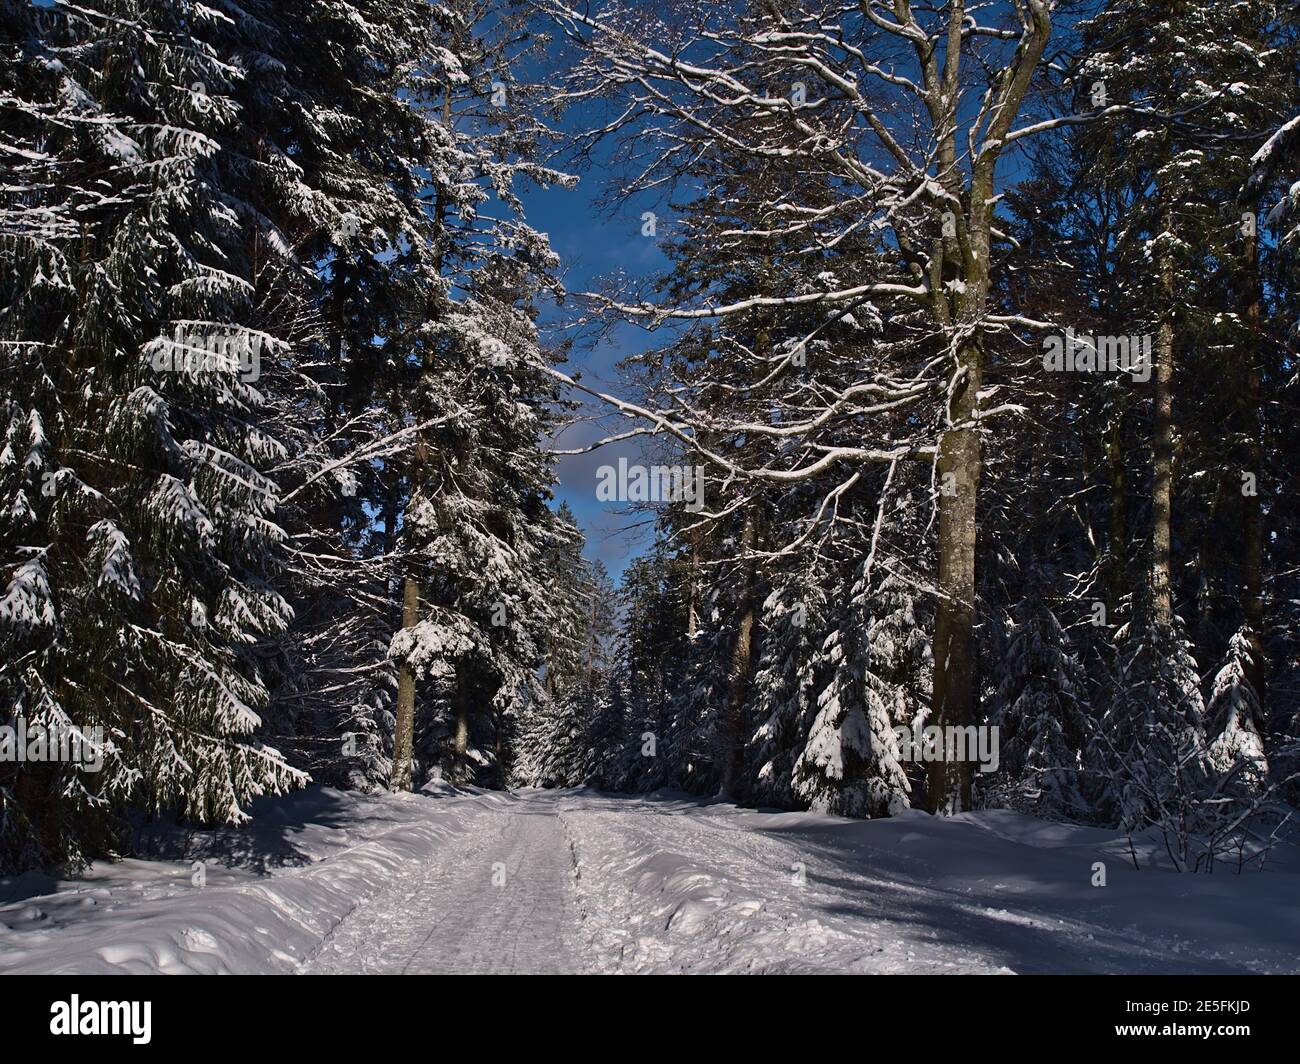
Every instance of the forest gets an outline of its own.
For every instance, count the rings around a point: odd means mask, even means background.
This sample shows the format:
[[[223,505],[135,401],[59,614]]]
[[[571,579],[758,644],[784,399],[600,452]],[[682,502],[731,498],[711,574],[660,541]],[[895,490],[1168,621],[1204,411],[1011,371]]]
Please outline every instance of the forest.
[[[447,785],[720,796],[738,805],[869,819],[992,810],[1159,837],[1168,862],[1189,873],[1266,854],[1293,833],[1300,774],[1300,11],[1272,0],[204,0],[0,0],[0,871],[64,870],[139,850],[151,824],[247,825],[258,798],[316,785],[370,794]],[[533,215],[538,191],[573,197],[571,231],[621,234],[626,267],[580,284]],[[597,508],[645,530],[623,573],[610,574],[585,524]],[[602,375],[595,352],[615,349],[618,366]]]

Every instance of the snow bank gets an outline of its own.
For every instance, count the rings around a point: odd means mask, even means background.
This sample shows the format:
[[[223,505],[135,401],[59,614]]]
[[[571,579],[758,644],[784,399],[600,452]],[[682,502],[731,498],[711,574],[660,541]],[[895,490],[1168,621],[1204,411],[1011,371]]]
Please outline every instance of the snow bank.
[[[1277,851],[1269,871],[1238,874],[1225,866],[1213,875],[1176,874],[1161,865],[1158,840],[1137,840],[1139,870],[1132,865],[1128,841],[1116,832],[1049,822],[1008,812],[986,812],[939,819],[914,810],[888,820],[862,821],[810,813],[747,811],[723,802],[700,803],[683,795],[661,794],[639,802],[643,814],[632,816],[625,799],[575,801],[563,814],[572,843],[582,859],[578,892],[591,916],[593,950],[607,971],[948,973],[1223,972],[1300,972],[1300,864],[1292,847]]]
[[[418,794],[366,796],[320,788],[260,803],[252,830],[199,833],[188,841],[185,861],[97,862],[84,878],[57,883],[35,875],[0,881],[0,923],[0,972],[101,974],[120,973],[250,973],[291,972],[312,956],[347,916],[368,901],[404,864],[433,858],[441,841],[462,828],[464,805],[493,800],[431,787]],[[204,861],[203,876],[196,876],[196,860]]]

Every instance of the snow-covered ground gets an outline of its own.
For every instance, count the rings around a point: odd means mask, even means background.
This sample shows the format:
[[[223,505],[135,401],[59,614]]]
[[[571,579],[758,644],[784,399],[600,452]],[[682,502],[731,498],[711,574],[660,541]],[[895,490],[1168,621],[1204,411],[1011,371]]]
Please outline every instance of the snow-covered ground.
[[[1054,824],[1007,813],[981,813],[940,820],[915,812],[888,821],[862,822],[805,813],[758,812],[674,795],[623,797],[579,791],[470,792],[434,786],[414,795],[363,796],[317,788],[263,804],[251,830],[198,833],[185,840],[184,860],[97,863],[83,879],[55,882],[35,875],[0,881],[0,972],[303,972],[1159,972],[1300,972],[1300,859],[1285,851],[1263,872],[1181,875],[1158,868],[1156,843],[1139,847],[1142,869],[1132,868],[1127,841],[1111,832]],[[1094,886],[1096,862],[1105,864],[1106,886]],[[194,865],[205,859],[205,886]]]

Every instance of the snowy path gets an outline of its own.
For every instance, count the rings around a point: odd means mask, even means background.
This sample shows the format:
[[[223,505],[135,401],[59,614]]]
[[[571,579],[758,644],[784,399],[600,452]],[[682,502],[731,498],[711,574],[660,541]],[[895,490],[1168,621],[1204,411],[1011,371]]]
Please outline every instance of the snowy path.
[[[1124,889],[1092,887],[1091,866],[1100,853],[1085,829],[1058,829],[1081,846],[1024,845],[965,823],[935,821],[921,814],[871,825],[805,814],[750,813],[725,804],[667,798],[531,791],[462,806],[467,818],[445,848],[413,867],[340,924],[301,972],[457,973],[654,972],[865,972],[983,973],[1116,971],[1181,972],[1250,970],[1251,951],[1197,951],[1195,937],[1169,925],[1169,914],[1115,905]],[[1185,877],[1159,877],[1156,907],[1168,910],[1182,890],[1199,886]],[[990,822],[1051,833],[1054,826],[995,814]],[[1020,863],[995,855],[998,850],[1019,851]],[[1238,883],[1280,885],[1270,877]]]
[[[189,843],[183,859],[97,864],[86,878],[64,882],[0,883],[0,972],[599,973],[716,972],[1002,973],[1066,972],[1295,972],[1300,970],[1300,858],[1279,852],[1269,873],[1180,876],[1159,867],[1159,844],[1138,841],[1144,868],[1132,869],[1126,839],[1113,833],[994,811],[939,820],[915,812],[885,821],[865,822],[807,813],[759,812],[673,794],[626,797],[580,791],[475,792],[432,786],[417,794],[365,796],[322,789],[268,802],[251,832],[216,832]],[[209,861],[206,884],[194,886],[195,853]],[[1106,885],[1096,884],[1097,866],[1105,865]]]
[[[340,924],[301,970],[305,973],[426,974],[467,973],[500,974],[577,972],[583,967],[571,953],[570,940],[574,926],[573,865],[554,800],[540,796],[511,806],[484,807],[466,825],[466,829],[430,860],[413,865],[393,884]]]

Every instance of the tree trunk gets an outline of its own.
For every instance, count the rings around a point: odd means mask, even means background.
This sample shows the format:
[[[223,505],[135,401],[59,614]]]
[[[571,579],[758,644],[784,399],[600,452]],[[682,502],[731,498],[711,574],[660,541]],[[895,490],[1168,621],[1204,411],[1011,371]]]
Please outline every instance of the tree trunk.
[[[1173,458],[1172,387],[1174,356],[1174,329],[1172,319],[1173,285],[1173,265],[1167,250],[1162,256],[1159,268],[1164,305],[1157,333],[1154,354],[1153,455],[1152,548],[1151,575],[1151,621],[1155,626],[1168,626],[1172,621],[1171,549],[1172,462]],[[1166,212],[1164,226],[1168,232],[1172,224]]]
[[[1196,571],[1198,575],[1197,600],[1197,641],[1207,643],[1214,638],[1216,603],[1215,586],[1210,577],[1216,553],[1219,516],[1224,504],[1227,487],[1229,481],[1222,468],[1218,467],[1208,474],[1213,478],[1213,490],[1208,508],[1205,514],[1196,559]]]
[[[469,720],[468,699],[465,692],[463,683],[458,678],[456,690],[455,715],[455,725],[453,741],[453,751],[457,764],[457,772],[464,768],[468,750],[469,740]]]
[[[687,625],[687,634],[688,640],[694,641],[698,630],[698,611],[697,602],[699,578],[699,532],[691,534],[690,562],[688,596]]]
[[[1108,429],[1107,442],[1107,461],[1109,477],[1108,548],[1106,583],[1108,600],[1107,607],[1112,617],[1117,614],[1124,595],[1126,584],[1126,470],[1123,443],[1123,408],[1117,403]]]
[[[976,507],[982,457],[978,429],[967,426],[948,430],[941,439],[937,469],[939,480],[938,576],[939,592],[935,623],[932,714],[926,725],[965,727],[974,722],[977,697],[975,612],[976,596]],[[927,810],[934,813],[972,808],[970,762],[937,758],[927,763]],[[953,425],[968,424],[975,416],[982,369],[982,349],[976,341],[963,347],[959,357],[966,376],[953,396],[951,418]]]
[[[588,620],[586,655],[586,688],[589,693],[595,691],[595,659],[597,647],[597,637],[595,632],[597,603],[594,590],[590,600]]]
[[[737,800],[743,797],[745,734],[745,705],[752,668],[753,632],[755,613],[756,564],[752,558],[745,558],[742,563],[745,571],[742,607],[729,667],[727,697],[722,724],[721,769],[721,789],[724,796]],[[756,539],[755,520],[751,510],[747,511],[741,540],[743,553],[752,552]]]
[[[416,684],[414,671],[404,662],[400,669],[395,721],[393,766],[390,787],[394,792],[411,790],[413,747],[414,715]],[[405,580],[402,626],[405,630],[413,627],[419,622],[419,589],[417,581],[408,575]]]
[[[464,683],[458,677],[454,694],[454,723],[452,741],[452,763],[450,769],[450,781],[460,784],[474,782],[468,759],[469,737],[469,702]]]
[[[1255,476],[1255,493],[1243,496],[1243,612],[1252,651],[1249,679],[1263,706],[1265,678],[1263,640],[1265,613],[1263,589],[1263,568],[1264,540],[1260,485],[1263,478],[1263,433],[1260,390],[1261,300],[1258,266],[1258,236],[1253,233],[1248,238],[1244,276],[1244,316],[1249,336],[1245,359],[1244,418],[1247,443],[1246,470]]]

